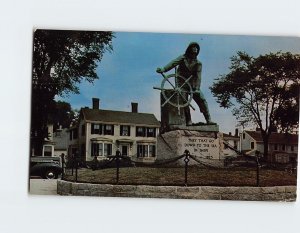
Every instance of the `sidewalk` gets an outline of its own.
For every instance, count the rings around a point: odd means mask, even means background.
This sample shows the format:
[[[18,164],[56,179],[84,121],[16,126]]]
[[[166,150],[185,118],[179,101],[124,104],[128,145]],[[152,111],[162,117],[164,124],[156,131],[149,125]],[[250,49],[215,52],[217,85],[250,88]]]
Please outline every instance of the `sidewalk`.
[[[30,179],[30,181],[29,194],[38,195],[57,195],[57,180],[55,179],[51,180],[43,179]]]

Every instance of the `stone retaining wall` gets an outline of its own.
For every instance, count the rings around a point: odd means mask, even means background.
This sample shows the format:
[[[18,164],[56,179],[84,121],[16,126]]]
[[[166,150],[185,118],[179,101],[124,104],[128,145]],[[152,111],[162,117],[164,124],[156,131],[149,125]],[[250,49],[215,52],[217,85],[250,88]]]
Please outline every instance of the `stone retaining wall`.
[[[57,180],[57,193],[61,195],[86,196],[96,196],[119,197],[135,197],[158,198],[167,198],[190,199],[221,200],[236,200],[259,201],[296,201],[296,186],[257,187],[223,187],[201,186],[191,187],[169,186],[158,186],[136,185],[121,185],[99,184],[75,183],[61,180]]]

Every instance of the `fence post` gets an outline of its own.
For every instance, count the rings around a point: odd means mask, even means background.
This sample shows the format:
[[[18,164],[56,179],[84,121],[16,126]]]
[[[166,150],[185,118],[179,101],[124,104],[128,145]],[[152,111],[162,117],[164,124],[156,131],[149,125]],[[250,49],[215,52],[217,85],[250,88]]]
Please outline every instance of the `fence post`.
[[[76,157],[75,162],[75,181],[77,184],[78,178],[78,162]]]
[[[255,152],[256,158],[256,163],[257,167],[256,172],[256,186],[259,187],[260,186],[259,173],[260,171],[259,166],[260,168],[259,159],[259,151],[257,151]]]
[[[64,179],[64,175],[65,161],[65,157],[64,153],[61,154],[61,158],[62,172],[61,179],[63,180]]]
[[[116,153],[116,164],[117,168],[116,173],[116,184],[118,184],[119,180],[119,166],[120,154],[121,154],[119,150],[117,150]]]
[[[187,150],[184,151],[185,156],[184,160],[185,164],[185,186],[187,186],[188,180],[187,182],[188,172],[188,164],[190,160],[189,158],[190,152]]]
[[[93,171],[97,169],[98,169],[98,160],[96,155],[95,155],[93,160],[92,163],[91,167]]]
[[[74,160],[75,158],[73,153],[71,158],[72,160],[72,171],[71,175],[73,176],[74,172],[74,167],[75,161]]]

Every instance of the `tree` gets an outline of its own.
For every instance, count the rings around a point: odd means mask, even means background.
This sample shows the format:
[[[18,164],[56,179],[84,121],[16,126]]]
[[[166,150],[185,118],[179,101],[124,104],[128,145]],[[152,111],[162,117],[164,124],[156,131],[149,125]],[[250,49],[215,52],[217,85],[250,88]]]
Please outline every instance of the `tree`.
[[[268,146],[269,138],[274,129],[278,129],[282,132],[288,132],[298,126],[299,106],[298,108],[299,94],[300,72],[300,55],[296,54],[278,52],[265,55],[261,55],[256,58],[250,56],[244,52],[239,52],[231,58],[231,63],[230,72],[217,78],[210,88],[214,96],[221,107],[228,108],[232,108],[233,114],[242,125],[254,125],[260,129],[261,134],[264,144],[264,156],[267,160],[268,152]]]
[[[93,83],[94,80],[99,78],[96,72],[97,65],[101,60],[105,51],[112,51],[112,46],[111,42],[113,37],[113,32],[79,31],[54,30],[36,30],[34,34],[33,43],[33,56],[32,79],[32,98],[31,121],[31,148],[35,148],[35,154],[41,154],[44,139],[47,134],[48,112],[50,108],[54,106],[54,96],[72,93],[79,94],[78,84],[84,80]]]
[[[284,93],[285,94],[283,97],[286,101],[282,102],[282,103],[278,108],[274,110],[274,117],[275,125],[277,125],[277,129],[281,132],[290,132],[294,130],[296,128],[298,128],[299,116],[299,85],[296,83],[291,85],[288,92]]]
[[[53,127],[54,131],[58,129],[61,125],[62,128],[66,128],[70,127],[70,125],[75,118],[76,112],[78,110],[73,110],[71,107],[70,103],[69,103],[62,101],[54,101],[54,106],[49,109],[48,114],[48,119],[53,125]]]

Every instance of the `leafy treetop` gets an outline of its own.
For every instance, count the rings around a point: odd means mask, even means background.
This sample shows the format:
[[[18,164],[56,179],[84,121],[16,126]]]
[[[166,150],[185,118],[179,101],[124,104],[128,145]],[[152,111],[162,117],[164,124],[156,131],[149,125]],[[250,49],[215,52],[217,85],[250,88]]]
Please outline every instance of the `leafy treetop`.
[[[82,31],[60,30],[36,30],[34,34],[33,57],[33,89],[42,89],[47,90],[56,95],[60,95],[63,93],[67,93],[71,92],[75,93],[79,93],[79,90],[76,84],[81,82],[84,77],[89,82],[99,78],[96,72],[97,62],[101,61],[104,51],[112,51],[112,46],[111,41],[113,37],[113,32]]]
[[[229,73],[218,78],[210,89],[213,93],[221,107],[228,108],[233,108],[233,113],[237,118],[241,124],[245,125],[253,123],[259,127],[264,132],[269,133],[277,128],[283,131],[289,131],[298,124],[299,106],[298,108],[299,96],[300,66],[300,55],[296,54],[278,52],[260,56],[256,58],[250,56],[244,52],[239,52],[231,58],[231,65]]]

